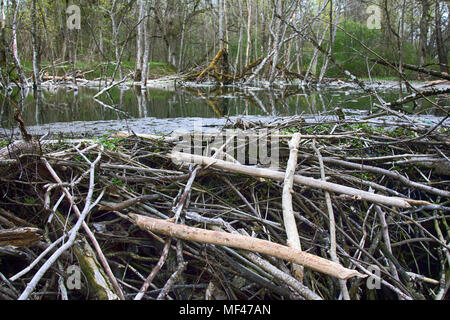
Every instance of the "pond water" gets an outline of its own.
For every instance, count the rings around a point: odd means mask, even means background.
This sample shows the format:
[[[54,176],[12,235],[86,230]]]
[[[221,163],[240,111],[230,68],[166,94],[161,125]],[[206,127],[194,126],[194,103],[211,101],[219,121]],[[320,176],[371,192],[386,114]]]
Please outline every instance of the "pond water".
[[[20,93],[16,88],[11,92],[8,100],[0,96],[0,118],[3,136],[9,134],[16,126],[13,119],[14,106],[11,100],[21,107],[24,121],[32,134],[56,133],[60,132],[81,134],[86,133],[101,134],[105,132],[130,129],[136,132],[147,133],[168,133],[180,127],[189,126],[190,120],[201,118],[205,125],[220,125],[225,123],[227,118],[241,117],[245,119],[268,121],[275,118],[299,115],[334,115],[337,107],[343,109],[346,114],[364,114],[372,110],[377,101],[362,91],[351,87],[327,87],[308,89],[298,86],[289,86],[273,89],[254,88],[238,89],[230,87],[215,88],[211,87],[184,87],[171,90],[149,89],[145,91],[135,88],[114,88],[95,99],[95,95],[99,90],[98,88],[57,86],[44,88],[37,93],[27,92],[21,104]],[[385,86],[379,94],[387,101],[398,99],[399,90]],[[448,98],[437,102],[442,105],[449,105]],[[426,108],[426,103],[420,108]]]

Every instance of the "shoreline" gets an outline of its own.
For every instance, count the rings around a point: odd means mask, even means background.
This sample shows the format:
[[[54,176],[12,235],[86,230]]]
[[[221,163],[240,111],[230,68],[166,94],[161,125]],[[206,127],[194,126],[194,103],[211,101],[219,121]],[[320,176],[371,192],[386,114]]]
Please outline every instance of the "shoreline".
[[[234,88],[238,87],[243,89],[256,90],[274,89],[294,86],[303,87],[308,87],[342,89],[359,91],[363,91],[355,82],[344,79],[329,78],[320,83],[299,80],[289,81],[276,81],[271,84],[266,81],[255,81],[250,84],[239,83],[235,83],[228,85],[224,85],[224,87]],[[41,88],[58,87],[74,88],[79,87],[96,88],[100,91],[105,89],[109,86],[118,87],[124,89],[129,89],[133,87],[142,87],[141,82],[137,82],[132,80],[115,80],[111,85],[111,79],[92,80],[82,79],[77,79],[76,84],[72,81],[58,81],[54,84],[53,80],[48,80],[41,83]],[[170,75],[152,79],[148,79],[146,89],[158,89],[172,91],[185,87],[192,88],[198,88],[219,87],[217,83],[208,81],[199,83],[183,80],[183,75]],[[362,79],[368,88],[385,90],[400,89],[399,81],[393,80],[376,80]],[[410,80],[409,83],[417,89],[424,89],[428,88],[441,89],[450,88],[450,81],[444,81],[434,80],[428,81]],[[407,88],[402,82],[402,90]],[[32,89],[30,83],[27,88],[28,90]],[[17,87],[16,84],[11,84],[12,87]]]

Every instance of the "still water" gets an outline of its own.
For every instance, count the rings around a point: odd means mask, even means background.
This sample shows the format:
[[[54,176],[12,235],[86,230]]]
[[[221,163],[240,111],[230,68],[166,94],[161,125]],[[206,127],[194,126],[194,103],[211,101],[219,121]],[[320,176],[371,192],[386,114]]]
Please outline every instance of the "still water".
[[[227,118],[244,117],[252,120],[257,119],[269,120],[280,117],[309,114],[333,115],[337,107],[343,109],[346,114],[366,113],[372,111],[377,101],[363,92],[354,88],[337,88],[307,89],[297,86],[290,86],[276,89],[234,88],[178,88],[174,90],[148,89],[144,91],[133,88],[114,88],[97,98],[93,98],[100,89],[96,88],[80,87],[74,88],[60,86],[44,89],[36,93],[30,91],[24,94],[25,99],[21,99],[20,92],[16,89],[11,92],[8,99],[0,96],[0,120],[3,134],[7,134],[15,125],[13,118],[15,104],[21,107],[24,121],[32,133],[39,134],[63,132],[68,133],[90,133],[99,134],[110,131],[131,129],[137,132],[168,133],[177,128],[188,125],[188,120],[201,118],[207,124],[222,124]],[[387,101],[397,99],[399,94],[398,89],[383,88],[381,95]],[[448,99],[438,104],[448,104]]]

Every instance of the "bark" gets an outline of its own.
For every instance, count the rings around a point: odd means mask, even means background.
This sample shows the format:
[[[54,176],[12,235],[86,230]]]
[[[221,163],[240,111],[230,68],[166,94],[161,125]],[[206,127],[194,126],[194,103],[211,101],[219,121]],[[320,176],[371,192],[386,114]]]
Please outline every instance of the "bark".
[[[23,87],[27,87],[28,85],[27,80],[22,67],[20,61],[18,54],[17,35],[17,17],[19,9],[19,2],[17,1],[13,1],[14,11],[13,19],[12,24],[12,52],[14,63],[16,67],[18,70],[19,77],[21,81]]]
[[[276,74],[277,69],[276,68],[278,62],[278,58],[280,49],[280,38],[282,37],[281,32],[282,22],[280,18],[278,18],[282,16],[282,2],[278,1],[275,4],[271,27],[274,25],[274,29],[271,28],[270,31],[272,38],[272,47],[273,51],[272,62],[270,71],[269,76],[269,81],[271,84],[275,80]]]
[[[146,0],[139,0],[138,13],[139,20],[139,24],[137,28],[137,34],[136,45],[137,49],[136,64],[135,81],[141,81],[142,77],[142,55],[143,33],[145,25],[144,21],[142,21],[142,20],[144,16],[144,1]]]
[[[186,29],[187,15],[187,9],[183,9],[183,17],[181,29],[180,49],[178,62],[177,65],[177,71],[180,72],[183,68],[184,46]]]
[[[411,206],[409,202],[415,203],[415,200],[393,197],[388,197],[357,189],[315,179],[298,175],[294,175],[294,183],[301,184],[309,187],[322,189],[328,191],[349,195],[359,200],[366,200],[372,202],[403,208],[410,208]],[[173,161],[177,163],[181,162],[188,163],[194,163],[213,167],[231,172],[244,174],[256,177],[263,177],[272,179],[283,182],[285,175],[281,172],[263,168],[255,168],[236,164],[221,160],[213,159],[206,157],[177,152],[173,152],[171,156]]]
[[[348,269],[329,260],[301,251],[272,242],[256,238],[235,234],[225,232],[213,231],[190,227],[160,219],[156,219],[145,216],[134,214],[129,214],[129,216],[136,225],[142,229],[148,231],[162,234],[181,239],[198,242],[243,249],[276,257],[302,265],[316,271],[324,273],[340,279],[348,279],[354,277],[364,278],[367,276],[361,274],[355,270]]]
[[[241,66],[241,46],[243,35],[243,25],[241,22],[239,25],[239,35],[238,42],[237,51],[235,59],[234,70],[234,75],[235,77],[238,73],[238,68],[242,67]],[[242,19],[242,5],[241,0],[238,0],[239,12],[239,17],[241,21]]]
[[[293,210],[292,199],[294,175],[297,164],[298,150],[301,139],[301,135],[299,133],[295,133],[289,143],[290,153],[285,175],[282,194],[282,199],[283,219],[287,237],[287,244],[288,246],[301,251],[301,245]],[[293,275],[298,281],[303,282],[304,271],[302,266],[293,263],[292,267]]]
[[[118,5],[118,1],[114,0],[112,4],[111,10],[109,12],[110,17],[111,21],[112,30],[114,47],[115,52],[116,62],[118,65],[119,75],[120,79],[123,79],[123,73],[121,65],[121,58],[119,40],[119,33],[121,21],[117,22],[116,10]]]
[[[6,45],[5,32],[5,10],[4,3],[5,2],[1,1],[0,6],[0,69],[1,73],[3,73],[3,69],[6,68],[7,63],[6,59],[7,59],[6,51],[7,43]]]
[[[450,80],[450,75],[430,69],[424,68],[409,64],[402,64],[403,68],[425,74],[443,79]],[[383,65],[388,66],[390,64],[395,67],[398,67],[398,63],[394,62],[389,62],[379,59],[370,59],[370,61],[373,61]]]
[[[251,49],[252,42],[252,38],[251,40],[252,34],[251,30],[252,16],[252,0],[247,0],[247,9],[248,13],[247,28],[247,41],[246,50],[245,65],[248,65],[249,61],[250,47]]]
[[[219,32],[218,36],[219,40],[219,46],[220,48],[224,48],[225,47],[224,34],[224,0],[218,0],[218,5],[219,25]]]
[[[419,63],[420,67],[422,67],[427,64],[426,63],[427,46],[429,17],[430,10],[430,6],[431,4],[429,0],[423,0],[421,1],[422,7],[422,13],[420,23],[420,52]],[[423,75],[419,74],[419,79],[423,79]]]
[[[32,40],[33,62],[33,88],[36,89],[40,87],[40,81],[39,74],[40,70],[39,55],[39,39],[37,27],[37,13],[36,8],[37,0],[32,0],[31,16],[32,18]]]
[[[38,242],[41,238],[40,234],[40,230],[36,228],[24,227],[26,228],[17,228],[2,230],[0,230],[0,246],[5,246],[7,245],[19,247],[28,247],[32,246]]]
[[[447,51],[445,46],[445,42],[443,40],[441,28],[441,16],[439,2],[438,0],[435,0],[435,21],[436,41],[436,45],[438,53],[438,58],[440,67],[440,71],[443,73],[449,73],[447,57]]]
[[[337,8],[334,21],[333,20],[333,3],[334,2],[330,1],[330,37],[329,41],[330,41],[328,49],[328,53],[325,57],[325,61],[321,70],[318,81],[319,83],[322,81],[325,74],[327,70],[329,62],[329,56],[332,55],[335,38],[337,29],[334,25],[334,24],[338,24],[340,12],[339,8]]]
[[[73,252],[77,259],[88,286],[89,290],[89,299],[94,300],[118,300],[120,299],[114,291],[114,287],[103,270],[102,266],[96,257],[96,253],[83,237],[81,241],[77,242],[73,247]]]
[[[145,18],[144,25],[144,42],[145,46],[143,58],[142,63],[142,87],[145,88],[147,84],[148,74],[148,67],[150,48],[151,39],[150,38],[150,32],[149,19],[148,15],[150,14],[151,6],[151,0],[146,0],[145,7],[145,11],[147,15],[147,18]]]

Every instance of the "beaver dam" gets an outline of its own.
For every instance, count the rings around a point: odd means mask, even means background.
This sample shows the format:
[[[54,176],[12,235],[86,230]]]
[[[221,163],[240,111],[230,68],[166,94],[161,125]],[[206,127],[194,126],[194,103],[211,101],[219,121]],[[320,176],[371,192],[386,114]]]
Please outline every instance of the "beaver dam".
[[[125,132],[93,139],[66,139],[48,136],[39,139],[29,136],[17,113],[23,137],[1,149],[0,260],[0,299],[158,299],[179,300],[249,299],[254,300],[281,299],[311,300],[328,299],[448,299],[450,255],[448,216],[450,205],[449,127],[444,122],[428,125],[400,121],[378,125],[371,119],[306,122],[297,117],[266,125],[241,121],[229,124],[216,133],[202,132],[199,144],[192,137],[200,133],[164,136]]]

